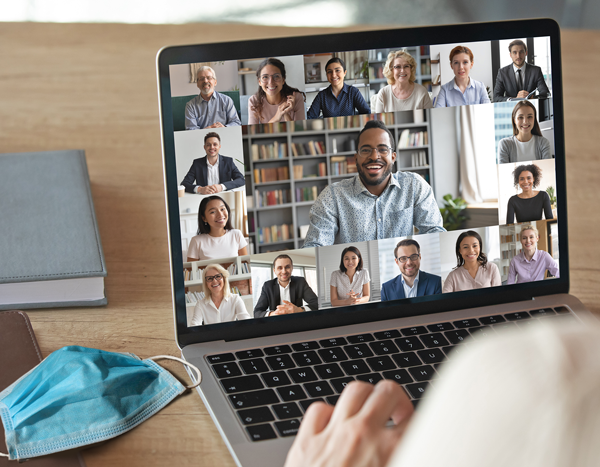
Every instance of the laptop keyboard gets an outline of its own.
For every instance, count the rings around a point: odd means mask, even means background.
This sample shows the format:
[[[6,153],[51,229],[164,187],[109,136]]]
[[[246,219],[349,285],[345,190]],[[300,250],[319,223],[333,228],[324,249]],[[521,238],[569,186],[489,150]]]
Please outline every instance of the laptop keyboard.
[[[480,339],[495,334],[497,330],[516,327],[524,328],[536,322],[539,318],[567,320],[576,320],[566,307],[556,307],[447,322],[332,338],[322,340],[259,348],[208,356],[206,358],[237,415],[252,442],[295,435],[300,427],[302,416],[313,402],[320,401],[335,405],[341,392],[351,381],[359,380],[374,384],[383,379],[393,380],[402,385],[415,407],[430,385],[435,384],[439,365],[456,355],[470,339]]]

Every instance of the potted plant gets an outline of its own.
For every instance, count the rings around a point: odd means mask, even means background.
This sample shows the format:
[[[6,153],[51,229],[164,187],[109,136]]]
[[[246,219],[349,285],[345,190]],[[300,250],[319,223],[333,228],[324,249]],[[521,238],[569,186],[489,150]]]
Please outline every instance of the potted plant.
[[[444,205],[440,210],[442,215],[444,228],[449,231],[453,230],[457,230],[461,228],[466,220],[469,218],[464,212],[467,207],[466,201],[460,197],[453,198],[451,194],[447,194],[443,197]]]

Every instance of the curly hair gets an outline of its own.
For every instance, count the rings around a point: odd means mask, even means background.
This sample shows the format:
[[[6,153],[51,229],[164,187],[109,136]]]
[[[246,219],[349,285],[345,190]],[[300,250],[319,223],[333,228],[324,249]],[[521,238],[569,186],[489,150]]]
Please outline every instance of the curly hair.
[[[534,178],[533,187],[536,188],[540,184],[542,177],[542,169],[534,164],[530,164],[524,165],[517,166],[513,172],[514,182],[514,187],[519,187],[519,178],[521,173],[525,171],[531,172]]]
[[[534,118],[534,124],[531,132],[533,135],[542,136],[541,130],[537,118],[537,112],[535,107],[532,103],[527,100],[522,100],[524,101],[520,101],[514,106],[511,119],[513,128],[513,135],[517,135],[519,132],[515,123],[516,115],[519,109],[525,106],[529,107],[533,110]]]
[[[457,265],[455,269],[461,266],[465,263],[464,259],[460,253],[460,246],[463,240],[468,237],[472,237],[476,238],[479,243],[480,251],[477,259],[481,266],[485,269],[488,261],[487,257],[483,251],[483,244],[481,236],[475,231],[469,230],[461,233],[456,242],[456,247]]]
[[[285,82],[286,76],[285,66],[283,62],[276,58],[267,58],[260,63],[256,72],[257,80],[260,81],[262,69],[268,65],[278,68],[284,81],[282,88],[280,92],[282,98],[284,99],[296,92],[303,94],[304,101],[306,101],[306,95],[298,89],[290,86]],[[263,104],[266,99],[266,94],[262,87],[259,85],[256,95],[256,104],[251,108],[258,116],[258,120],[262,121],[262,112]]]
[[[393,76],[393,65],[394,61],[398,58],[402,58],[407,61],[411,68],[411,73],[408,81],[412,84],[416,81],[416,67],[417,65],[415,59],[405,50],[399,50],[397,51],[391,51],[388,55],[383,71],[384,76],[387,80],[388,84],[392,85],[396,82]]]

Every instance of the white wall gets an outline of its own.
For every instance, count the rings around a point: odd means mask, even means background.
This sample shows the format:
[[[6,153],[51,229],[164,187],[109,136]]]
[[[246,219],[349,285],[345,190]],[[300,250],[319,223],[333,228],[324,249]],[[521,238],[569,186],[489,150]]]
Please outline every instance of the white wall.
[[[451,107],[446,108],[438,108],[430,110],[431,128],[432,161],[433,173],[433,188],[435,196],[439,206],[443,206],[443,196],[449,193],[455,198],[459,195],[459,160],[457,134],[456,109]]]
[[[171,97],[194,95],[199,93],[196,83],[190,83],[190,64],[181,64],[179,65],[170,65],[171,91]],[[224,62],[211,62],[210,66],[214,69],[217,79],[216,91],[232,91],[238,84],[237,61],[226,61]]]
[[[554,159],[548,159],[528,162],[498,164],[498,171],[499,199],[499,222],[501,225],[506,224],[507,205],[510,198],[515,195],[521,193],[520,187],[514,187],[514,179],[512,173],[518,165],[527,165],[532,163],[538,166],[542,171],[542,178],[539,186],[534,190],[545,191],[547,187],[552,186],[555,188],[555,195],[558,199],[560,195],[557,191],[555,171],[555,163]]]
[[[472,51],[474,58],[474,65],[470,72],[470,77],[481,82],[492,91],[493,87],[491,50],[491,41],[485,41],[481,42],[465,42],[452,44],[432,45],[430,48],[431,57],[434,58],[439,52],[440,56],[440,63],[437,71],[433,69],[434,65],[432,67],[432,80],[438,72],[441,74],[441,84],[444,84],[454,79],[454,73],[450,65],[449,56],[451,50],[458,45],[466,46]],[[439,92],[440,86],[434,87],[433,95],[436,96]]]

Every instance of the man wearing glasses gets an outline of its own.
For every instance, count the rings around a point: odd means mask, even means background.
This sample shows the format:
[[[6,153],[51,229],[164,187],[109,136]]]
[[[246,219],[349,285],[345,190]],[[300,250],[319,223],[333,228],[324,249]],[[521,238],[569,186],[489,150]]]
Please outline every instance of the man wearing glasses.
[[[420,270],[420,246],[417,241],[410,239],[404,239],[398,243],[394,251],[395,261],[398,266],[401,274],[391,280],[384,283],[381,290],[381,300],[383,301],[417,297],[442,293],[441,281],[441,277]]]
[[[348,178],[330,185],[323,190],[310,210],[310,225],[303,248],[413,235],[415,226],[419,234],[445,231],[442,218],[431,187],[420,175],[410,172],[392,172],[396,158],[393,135],[380,120],[368,121],[357,137],[356,165],[359,177]]]
[[[192,130],[208,128],[216,128],[228,126],[240,126],[241,122],[239,118],[233,101],[230,97],[215,91],[217,80],[214,70],[208,66],[203,66],[198,70],[197,79],[197,86],[201,92],[198,96],[187,102],[185,110],[185,124],[186,130]]]

